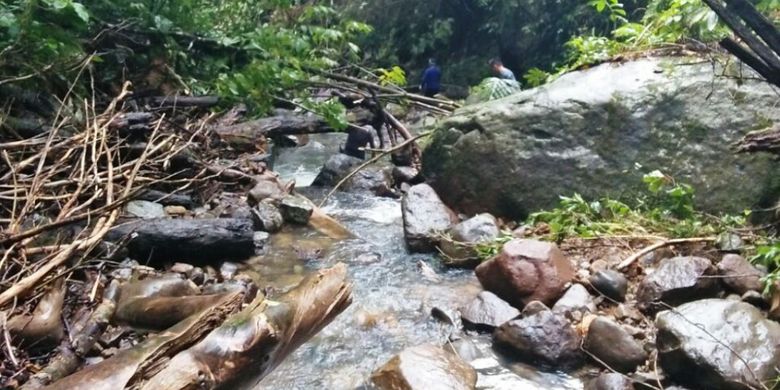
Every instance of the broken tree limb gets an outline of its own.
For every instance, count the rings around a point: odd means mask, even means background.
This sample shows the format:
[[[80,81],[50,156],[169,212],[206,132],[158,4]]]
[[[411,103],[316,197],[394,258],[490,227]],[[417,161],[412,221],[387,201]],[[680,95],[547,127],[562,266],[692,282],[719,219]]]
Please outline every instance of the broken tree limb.
[[[64,329],[61,318],[66,291],[64,279],[58,279],[40,301],[33,312],[17,316],[10,319],[7,324],[10,333],[20,339],[25,344],[34,348],[44,348],[56,346],[64,336]]]
[[[134,378],[141,377],[143,373],[151,369],[160,369],[160,365],[167,361],[169,357],[191,346],[219,325],[239,308],[244,295],[240,292],[235,292],[223,295],[223,299],[217,304],[197,314],[191,316],[163,332],[150,338],[130,349],[121,351],[116,355],[97,364],[89,366],[44,388],[65,390],[80,389],[105,390],[124,389]]]
[[[747,152],[750,153],[762,151],[780,155],[780,125],[776,125],[769,129],[750,132],[741,139],[737,144],[737,152],[743,153]]]
[[[218,219],[160,219],[138,220],[116,226],[107,239],[115,241],[129,236],[127,246],[130,256],[141,261],[188,261],[203,264],[211,261],[233,259],[244,259],[254,255],[253,222],[249,219],[216,218]]]
[[[148,98],[148,100],[150,105],[155,108],[172,108],[176,107],[181,108],[197,107],[202,108],[206,108],[214,106],[219,103],[219,97],[215,96],[160,96]]]
[[[332,194],[358,172],[368,166],[376,162],[386,155],[399,150],[413,143],[419,139],[430,135],[433,133],[429,131],[429,132],[422,133],[403,142],[390,149],[386,150],[357,167],[336,184],[321,201],[318,207],[322,207]]]
[[[252,388],[297,348],[317,333],[351,304],[351,287],[346,278],[346,268],[344,264],[338,264],[333,268],[322,270],[304,279],[297,287],[275,301],[257,299],[247,308],[227,320],[199,343],[173,357],[162,370],[140,386],[141,389],[151,389],[236,388]]]
[[[749,50],[738,43],[728,38],[721,41],[722,46],[754,69],[771,83],[780,86],[780,40],[780,32],[750,4],[743,0],[730,0],[725,7],[722,0],[703,0],[719,17],[747,46]]]
[[[57,354],[44,369],[32,376],[21,389],[26,390],[38,389],[67,376],[76,371],[107,327],[115,311],[120,283],[114,279],[104,292],[102,301],[91,314],[87,322],[76,334],[72,342],[66,341],[60,346]]]
[[[693,238],[671,239],[665,241],[661,241],[646,247],[627,258],[617,266],[616,270],[622,270],[628,267],[642,257],[658,249],[668,246],[682,244],[705,242],[713,242],[718,238],[714,237],[701,237],[699,238]]]
[[[421,95],[411,93],[398,89],[391,88],[357,78],[352,77],[330,72],[320,72],[321,75],[327,78],[360,86],[361,87],[375,90],[387,93],[395,94],[399,94],[404,98],[414,101],[431,105],[437,107],[443,106],[453,110],[462,107],[455,102],[441,99],[431,98]]]

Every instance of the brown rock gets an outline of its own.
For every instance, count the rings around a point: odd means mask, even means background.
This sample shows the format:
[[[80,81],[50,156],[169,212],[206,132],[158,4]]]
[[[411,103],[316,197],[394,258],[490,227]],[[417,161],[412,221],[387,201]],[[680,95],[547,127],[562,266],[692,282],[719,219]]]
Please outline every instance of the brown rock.
[[[492,259],[481,264],[476,269],[477,277],[485,289],[489,290],[516,307],[521,307],[529,302],[537,300],[551,306],[562,294],[567,284],[574,278],[574,269],[572,265],[564,256],[555,244],[546,242],[524,239],[515,239],[506,243],[503,247],[500,254]]]
[[[715,270],[709,259],[698,257],[675,257],[662,260],[654,271],[644,278],[637,291],[637,299],[640,309],[645,310],[663,308],[663,305],[656,305],[660,302],[673,306],[697,299],[715,296],[719,290],[718,280],[709,276],[715,275]]]
[[[627,331],[611,320],[605,317],[599,317],[592,321],[588,329],[588,332],[585,338],[583,348],[615,370],[625,373],[633,371],[647,360],[647,354],[639,343],[637,343]]]
[[[743,257],[735,254],[726,254],[717,266],[719,273],[724,276],[723,281],[730,289],[739,294],[743,294],[749,291],[761,291],[762,287],[761,278],[763,274]]]
[[[470,390],[476,388],[477,374],[473,368],[454,354],[432,344],[426,344],[404,350],[372,374],[371,381],[379,390]]]

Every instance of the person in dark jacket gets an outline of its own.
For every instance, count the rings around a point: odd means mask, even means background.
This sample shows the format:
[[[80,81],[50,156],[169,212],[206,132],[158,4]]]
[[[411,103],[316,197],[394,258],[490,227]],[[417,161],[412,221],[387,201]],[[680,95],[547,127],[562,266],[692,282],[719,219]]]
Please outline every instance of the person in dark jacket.
[[[435,59],[430,59],[428,67],[425,70],[422,75],[421,83],[420,88],[422,92],[425,96],[431,97],[440,92],[441,88],[441,79],[442,73],[440,68],[436,64]]]
[[[355,126],[350,126],[347,132],[348,136],[345,144],[340,151],[345,154],[356,158],[365,159],[365,150],[361,149],[366,147],[369,144],[371,148],[375,147],[373,136],[370,130],[363,127]]]

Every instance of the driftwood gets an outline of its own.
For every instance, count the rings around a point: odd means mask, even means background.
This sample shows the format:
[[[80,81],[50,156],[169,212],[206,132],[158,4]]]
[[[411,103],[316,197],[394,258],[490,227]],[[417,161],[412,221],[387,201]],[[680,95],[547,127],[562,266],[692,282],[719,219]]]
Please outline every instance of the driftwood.
[[[746,135],[743,139],[738,142],[737,147],[737,152],[747,152],[751,153],[756,152],[767,152],[780,155],[780,125],[775,125],[773,128],[751,132]]]
[[[90,316],[86,324],[75,332],[75,336],[72,342],[66,341],[62,343],[56,355],[43,370],[33,375],[21,389],[28,390],[40,388],[71,374],[76,371],[107,327],[114,313],[118,294],[118,281],[114,280],[104,291],[102,302],[97,306]]]
[[[24,344],[37,348],[44,348],[58,344],[64,335],[64,329],[61,318],[66,289],[65,288],[63,279],[58,279],[40,301],[32,313],[22,315],[11,318],[8,322],[7,326],[12,335],[19,337]]]
[[[218,295],[200,295],[200,291],[194,283],[171,275],[130,282],[122,286],[120,297],[116,307],[115,322],[124,323],[137,328],[161,330],[170,327],[192,315],[201,311],[215,304],[223,298]]]
[[[220,302],[205,310],[182,321],[164,332],[150,338],[131,349],[124,350],[114,356],[95,365],[89,366],[44,388],[69,390],[76,389],[107,390],[121,389],[127,387],[129,383],[141,377],[149,370],[159,370],[161,365],[170,357],[194,344],[209,332],[218,326],[230,315],[238,309],[243,299],[243,294],[237,292],[229,294],[225,294]]]
[[[155,262],[166,261],[185,261],[203,264],[212,261],[234,259],[244,259],[254,254],[253,223],[250,219],[236,219],[221,218],[217,219],[161,219],[139,220],[116,226],[109,234],[108,239],[113,242],[128,238],[127,246],[130,256],[142,262],[149,261]]]
[[[143,389],[152,389],[237,388],[252,388],[298,347],[318,332],[351,304],[351,287],[346,278],[346,267],[341,263],[332,268],[320,271],[306,278],[295,288],[275,301],[258,298],[241,312],[230,318],[222,325],[193,347],[176,355],[166,364],[165,368],[139,387]]]
[[[339,130],[330,126],[320,117],[312,115],[302,115],[291,112],[245,122],[230,126],[213,129],[222,141],[239,150],[253,150],[258,141],[264,138],[272,138],[281,136],[292,135],[339,132]]]
[[[723,0],[703,0],[737,36],[744,42],[747,47],[729,38],[725,39],[719,44],[757,72],[769,82],[780,87],[780,33],[773,23],[757,11],[754,6],[746,0],[729,0],[724,4]]]

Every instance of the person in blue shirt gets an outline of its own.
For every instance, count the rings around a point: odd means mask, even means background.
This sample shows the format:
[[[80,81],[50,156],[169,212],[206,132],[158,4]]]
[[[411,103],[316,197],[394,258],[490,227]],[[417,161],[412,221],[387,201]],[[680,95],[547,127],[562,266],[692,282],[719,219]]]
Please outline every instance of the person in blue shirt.
[[[494,58],[489,61],[489,65],[490,65],[493,71],[497,76],[498,78],[508,80],[516,81],[514,73],[509,69],[504,66],[502,61],[498,58]]]
[[[440,92],[441,88],[441,79],[442,73],[440,69],[436,64],[435,59],[430,59],[428,66],[423,73],[422,76],[420,88],[422,92],[425,96],[431,97]]]

